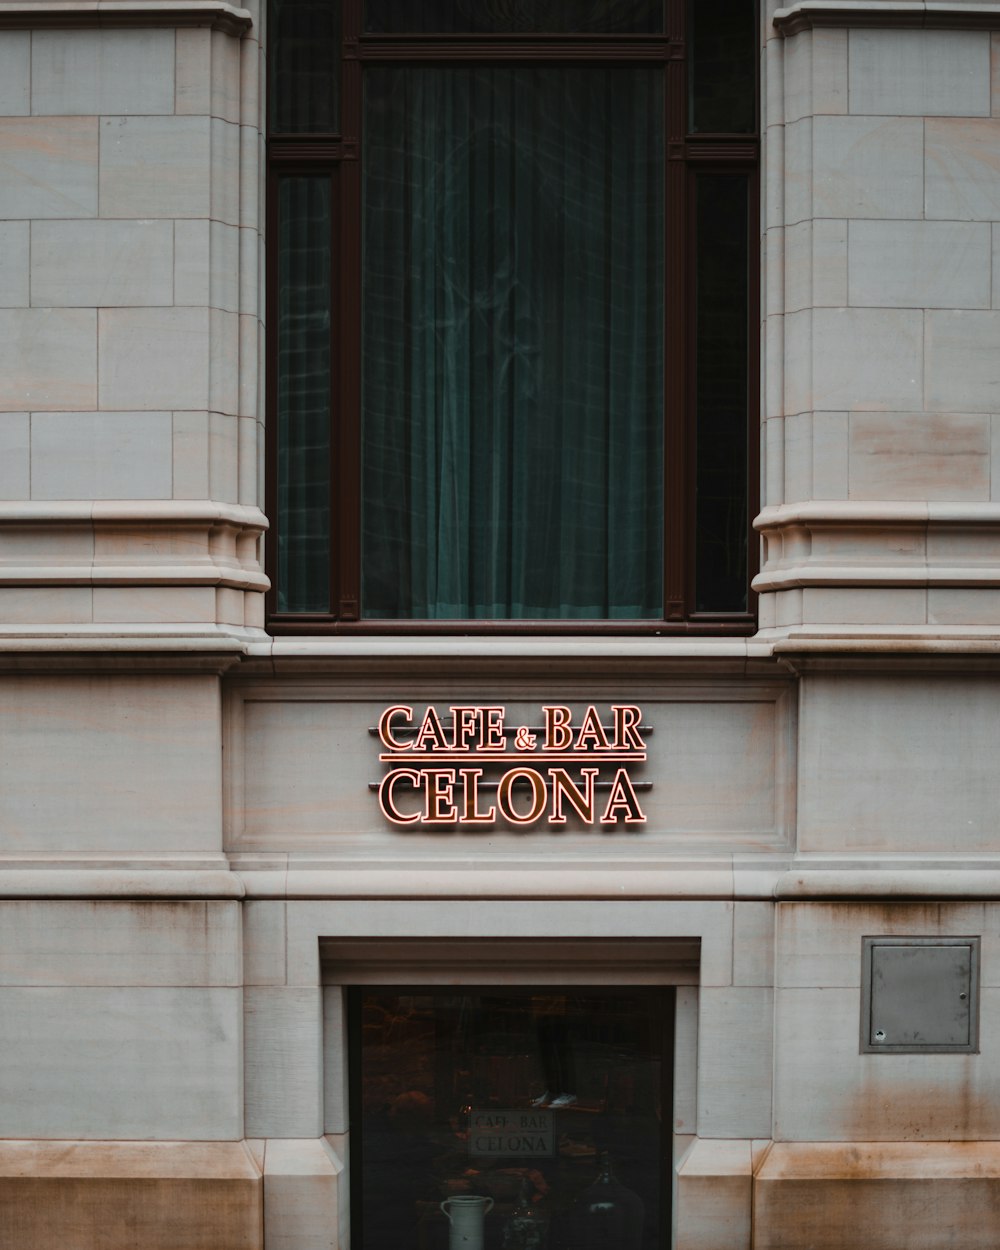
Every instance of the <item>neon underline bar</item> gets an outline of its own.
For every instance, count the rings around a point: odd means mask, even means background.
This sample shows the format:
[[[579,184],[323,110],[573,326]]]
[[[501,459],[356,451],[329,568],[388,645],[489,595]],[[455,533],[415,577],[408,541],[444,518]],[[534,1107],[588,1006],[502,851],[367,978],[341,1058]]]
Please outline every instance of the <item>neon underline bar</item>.
[[[614,763],[622,764],[646,762],[646,752],[611,753],[517,753],[446,752],[436,753],[413,753],[405,752],[385,753],[379,755],[380,762],[405,764],[416,767],[423,767],[440,763],[515,763],[525,765],[575,763],[589,764]]]

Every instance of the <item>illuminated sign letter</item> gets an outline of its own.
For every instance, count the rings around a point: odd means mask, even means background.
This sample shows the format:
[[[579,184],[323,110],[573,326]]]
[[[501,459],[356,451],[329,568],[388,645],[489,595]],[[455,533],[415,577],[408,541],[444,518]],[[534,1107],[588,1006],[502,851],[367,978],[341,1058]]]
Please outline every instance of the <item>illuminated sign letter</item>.
[[[547,795],[544,779],[534,768],[514,768],[505,773],[498,786],[498,807],[502,816],[513,824],[524,825],[535,823],[541,816],[545,808]],[[532,788],[532,800],[530,810],[523,815],[514,808],[511,798],[512,787],[519,780],[526,780]]]
[[[568,707],[559,705],[542,707],[544,722],[544,746],[546,750],[566,750],[572,745],[571,712]]]
[[[563,798],[567,799],[570,805],[585,823],[594,824],[594,782],[600,771],[596,768],[582,768],[583,788],[581,792],[564,768],[553,767],[549,771],[553,789],[551,816],[550,820],[552,824],[562,825],[566,823],[566,817],[563,811]]]
[[[467,751],[472,749],[471,744],[472,740],[479,740],[481,720],[479,713],[479,709],[473,706],[451,706],[453,749],[457,751]]]
[[[638,707],[629,705],[613,705],[611,710],[614,718],[615,735],[614,748],[622,751],[631,749],[644,750],[645,744],[638,731],[641,720],[641,711]]]
[[[454,824],[458,822],[458,813],[453,801],[453,794],[456,778],[456,769],[424,769],[425,787],[425,823],[441,823]]]
[[[483,769],[475,768],[467,768],[460,770],[463,784],[463,823],[470,824],[492,824],[496,818],[496,808],[491,804],[484,813],[478,810],[478,783],[483,774]]]
[[[385,747],[392,750],[412,750],[412,742],[401,741],[393,737],[391,726],[392,718],[398,713],[403,714],[408,723],[412,723],[412,708],[404,705],[395,705],[388,708],[382,713],[378,725],[378,733],[380,740]]]
[[[483,750],[504,751],[506,747],[506,738],[504,730],[505,709],[501,706],[491,706],[481,708],[483,718],[482,737],[482,746]]]
[[[593,705],[589,705],[584,714],[581,721],[581,726],[576,739],[575,750],[581,751],[591,744],[595,750],[606,751],[611,749],[596,709]]]
[[[636,824],[645,823],[646,818],[641,809],[627,772],[624,768],[619,768],[612,783],[608,802],[600,819],[602,823],[619,823],[619,812],[624,812],[624,824]]]
[[[447,747],[442,726],[433,706],[428,706],[414,744],[417,751],[425,750],[429,743],[432,750],[442,751]]]
[[[388,772],[383,778],[379,788],[379,800],[381,809],[386,818],[395,824],[404,825],[413,824],[420,820],[420,813],[403,814],[396,805],[395,794],[396,786],[402,781],[407,781],[415,790],[419,789],[422,783],[421,773],[416,770],[405,768],[400,768]]]

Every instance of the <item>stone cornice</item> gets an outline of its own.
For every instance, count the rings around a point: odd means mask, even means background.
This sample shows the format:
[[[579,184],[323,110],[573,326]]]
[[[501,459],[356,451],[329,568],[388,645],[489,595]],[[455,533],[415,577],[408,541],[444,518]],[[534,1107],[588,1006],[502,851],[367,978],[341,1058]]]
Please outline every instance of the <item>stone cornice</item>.
[[[959,29],[977,29],[1000,30],[1000,4],[965,2],[957,0],[831,0],[803,0],[775,11],[773,25],[781,35],[787,37],[818,27],[853,27]]]
[[[253,26],[251,14],[245,9],[233,6],[221,0],[0,0],[0,29],[116,27],[208,27],[240,37]]]

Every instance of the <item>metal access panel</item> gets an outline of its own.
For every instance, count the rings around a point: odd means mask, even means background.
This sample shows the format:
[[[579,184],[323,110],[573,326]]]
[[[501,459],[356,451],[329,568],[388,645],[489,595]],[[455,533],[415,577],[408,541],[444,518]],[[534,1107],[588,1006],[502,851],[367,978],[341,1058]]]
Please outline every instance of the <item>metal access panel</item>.
[[[863,938],[861,1024],[860,1051],[871,1053],[978,1053],[980,937],[909,937],[869,936]]]

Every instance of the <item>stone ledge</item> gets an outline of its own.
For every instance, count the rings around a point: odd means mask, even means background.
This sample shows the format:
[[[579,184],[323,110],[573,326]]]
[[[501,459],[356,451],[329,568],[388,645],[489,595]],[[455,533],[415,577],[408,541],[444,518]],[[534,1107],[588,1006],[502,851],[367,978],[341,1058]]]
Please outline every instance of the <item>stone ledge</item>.
[[[887,901],[934,899],[951,901],[969,899],[1000,899],[1000,870],[979,868],[954,869],[935,868],[931,870],[896,869],[792,871],[780,876],[774,886],[774,898],[778,901],[813,901],[839,899],[875,899]]]
[[[854,27],[1000,30],[1000,4],[941,0],[922,3],[915,0],[803,0],[799,3],[776,10],[772,23],[783,38],[819,27]]]
[[[263,1180],[249,1148],[242,1142],[5,1141],[0,1142],[0,1244],[19,1250],[128,1250],[136,1246],[153,1250],[262,1250]]]
[[[753,1189],[754,1250],[783,1250],[807,1246],[814,1250],[841,1250],[845,1245],[866,1244],[889,1250],[995,1250],[997,1235],[996,1214],[1000,1198],[1000,1142],[775,1142],[757,1166]]]
[[[116,27],[209,27],[240,37],[252,28],[253,22],[250,12],[219,0],[0,0],[0,29]]]
[[[242,899],[245,892],[241,878],[236,873],[208,869],[185,871],[137,869],[132,871],[108,869],[0,868],[0,899],[119,899],[126,900],[171,898],[194,899]]]

